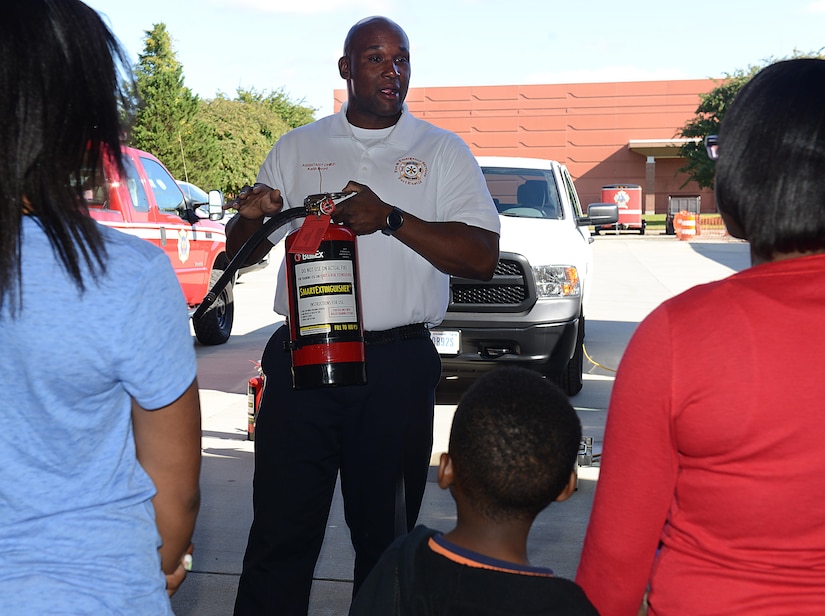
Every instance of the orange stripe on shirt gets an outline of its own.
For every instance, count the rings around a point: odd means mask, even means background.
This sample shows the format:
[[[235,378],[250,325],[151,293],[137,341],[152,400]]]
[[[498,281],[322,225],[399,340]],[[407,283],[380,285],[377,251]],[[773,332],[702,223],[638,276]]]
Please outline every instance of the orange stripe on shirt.
[[[428,547],[434,552],[452,561],[465,566],[514,574],[544,577],[554,577],[552,570],[543,567],[523,566],[484,556],[467,550],[463,550],[466,554],[462,554],[451,548],[451,544],[441,535],[429,537]]]

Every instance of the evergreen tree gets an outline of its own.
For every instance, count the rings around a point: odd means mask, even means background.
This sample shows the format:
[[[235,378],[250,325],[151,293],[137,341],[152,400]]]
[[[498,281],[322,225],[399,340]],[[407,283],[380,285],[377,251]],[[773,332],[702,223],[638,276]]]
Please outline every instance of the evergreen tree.
[[[138,104],[135,123],[130,136],[130,145],[149,152],[158,157],[176,178],[191,181],[207,190],[219,187],[221,180],[218,167],[221,158],[213,128],[203,121],[200,112],[202,101],[184,85],[183,68],[177,59],[165,24],[159,23],[146,33],[144,51],[139,56],[135,70]]]
[[[160,22],[145,32],[145,47],[135,67],[136,113],[128,144],[156,155],[177,179],[187,180],[206,190],[221,189],[229,199],[237,194],[242,186],[253,182],[264,159],[277,139],[290,129],[314,121],[315,109],[291,100],[283,89],[267,92],[239,89],[233,101],[219,93],[213,100],[202,100],[184,85],[183,67],[177,60],[166,25]]]

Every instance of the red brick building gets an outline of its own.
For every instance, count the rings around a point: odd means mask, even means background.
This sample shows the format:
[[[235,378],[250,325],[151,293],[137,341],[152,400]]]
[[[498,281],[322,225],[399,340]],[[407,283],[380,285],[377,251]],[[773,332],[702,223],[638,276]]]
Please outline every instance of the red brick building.
[[[555,159],[566,164],[574,179],[583,205],[601,200],[601,187],[614,184],[636,184],[642,187],[643,210],[647,213],[667,213],[670,198],[680,199],[680,209],[686,209],[684,203],[700,198],[702,212],[716,212],[712,190],[702,189],[677,170],[685,164],[677,152],[683,140],[676,136],[686,122],[693,117],[700,102],[699,94],[708,92],[718,85],[711,79],[693,80],[536,85],[410,88],[407,98],[408,107],[416,115],[460,135],[476,155],[513,156]],[[339,109],[346,96],[346,90],[335,90],[335,109]]]

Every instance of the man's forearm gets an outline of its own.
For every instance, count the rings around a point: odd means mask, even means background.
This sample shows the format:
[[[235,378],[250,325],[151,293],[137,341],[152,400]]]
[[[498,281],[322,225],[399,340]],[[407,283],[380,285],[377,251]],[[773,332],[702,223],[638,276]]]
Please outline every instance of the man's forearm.
[[[403,225],[395,234],[396,238],[420,254],[441,271],[453,275],[474,279],[489,280],[493,275],[499,256],[499,236],[491,231],[457,222],[429,223],[408,214]]]

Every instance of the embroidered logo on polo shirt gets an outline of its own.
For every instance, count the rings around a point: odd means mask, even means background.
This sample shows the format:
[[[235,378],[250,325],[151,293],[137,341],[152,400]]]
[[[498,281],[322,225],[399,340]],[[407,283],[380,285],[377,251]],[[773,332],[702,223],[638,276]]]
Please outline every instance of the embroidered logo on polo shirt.
[[[305,170],[310,171],[317,171],[322,172],[334,166],[335,166],[335,162],[306,162],[301,165]]]
[[[422,184],[423,178],[427,176],[428,170],[426,163],[416,158],[407,157],[397,160],[395,167],[395,171],[398,176],[399,180],[407,184],[413,185]]]
[[[335,166],[336,162],[303,162],[301,165],[304,170],[318,174],[319,182],[319,187],[323,187],[324,183],[324,172]],[[318,192],[322,192],[321,188]]]

